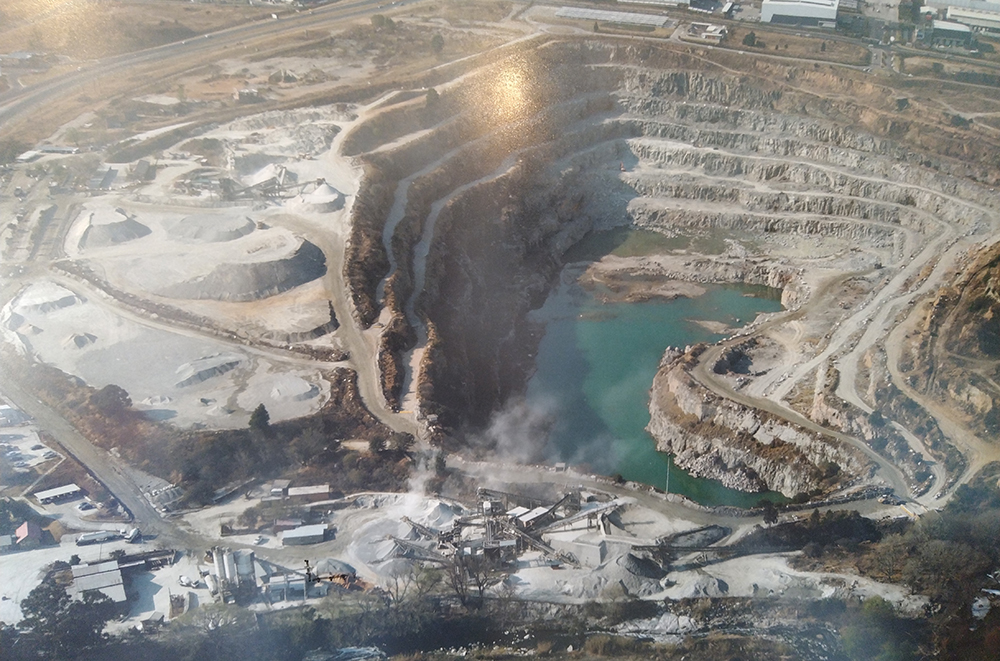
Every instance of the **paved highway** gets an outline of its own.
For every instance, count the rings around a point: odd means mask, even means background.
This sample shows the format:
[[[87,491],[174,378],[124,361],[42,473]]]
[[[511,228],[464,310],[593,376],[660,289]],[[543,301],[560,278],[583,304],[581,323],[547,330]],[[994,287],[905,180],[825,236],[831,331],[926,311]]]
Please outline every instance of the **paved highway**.
[[[24,387],[16,375],[11,373],[9,366],[0,361],[0,391],[14,405],[33,417],[39,427],[50,435],[92,472],[95,477],[105,486],[132,515],[136,526],[147,532],[153,532],[169,543],[184,548],[203,546],[201,541],[179,529],[167,520],[162,519],[142,495],[140,489],[123,474],[116,465],[115,460],[103,450],[96,447],[84,437],[68,422]]]

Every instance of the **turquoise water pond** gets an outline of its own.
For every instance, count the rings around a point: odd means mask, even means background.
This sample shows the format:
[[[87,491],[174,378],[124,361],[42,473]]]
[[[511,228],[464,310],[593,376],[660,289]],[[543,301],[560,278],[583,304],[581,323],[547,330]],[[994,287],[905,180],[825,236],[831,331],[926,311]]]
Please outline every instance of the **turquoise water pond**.
[[[568,270],[561,285],[531,317],[547,325],[536,360],[537,370],[527,385],[528,406],[544,411],[554,419],[546,454],[550,461],[590,465],[590,470],[664,488],[667,478],[668,456],[656,451],[654,442],[645,429],[649,421],[649,390],[665,348],[723,339],[695,321],[715,321],[734,329],[751,321],[760,313],[780,311],[779,291],[761,287],[712,285],[700,297],[632,303],[603,303],[579,286]],[[752,506],[764,496],[781,500],[779,494],[748,494],[727,488],[713,480],[692,477],[670,463],[670,492],[681,493],[704,505]]]

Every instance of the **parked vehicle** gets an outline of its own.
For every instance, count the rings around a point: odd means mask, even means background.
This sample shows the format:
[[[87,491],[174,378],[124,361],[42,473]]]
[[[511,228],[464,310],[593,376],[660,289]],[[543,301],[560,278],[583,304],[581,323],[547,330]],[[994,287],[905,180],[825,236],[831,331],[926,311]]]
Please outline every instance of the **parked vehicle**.
[[[120,536],[116,533],[108,531],[95,531],[97,532],[82,533],[77,539],[75,544],[79,546],[102,543],[104,542],[114,540]]]

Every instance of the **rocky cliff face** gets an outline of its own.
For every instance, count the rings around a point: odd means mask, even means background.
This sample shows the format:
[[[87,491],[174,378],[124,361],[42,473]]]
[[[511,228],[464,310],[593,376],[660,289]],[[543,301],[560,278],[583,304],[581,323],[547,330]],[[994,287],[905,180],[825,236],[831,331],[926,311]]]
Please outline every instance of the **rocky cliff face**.
[[[650,407],[651,420],[648,427],[660,450],[674,454],[677,465],[696,476],[716,479],[731,488],[752,492],[773,490],[790,497],[803,493],[809,494],[833,489],[837,484],[837,473],[845,473],[856,476],[873,474],[873,467],[863,455],[853,448],[827,440],[766,413],[720,397],[696,383],[687,372],[701,350],[696,348],[685,353],[667,352],[653,383]]]
[[[456,198],[440,212],[436,234],[440,238],[432,250],[427,267],[427,282],[419,307],[435,327],[434,337],[428,342],[425,384],[421,391],[425,412],[436,414],[444,425],[485,424],[492,413],[512,394],[522,389],[542,332],[525,321],[527,312],[542,305],[561,267],[558,255],[590,229],[592,220],[573,211],[582,205],[583,193],[574,192],[575,186],[538,176],[534,185],[526,185],[533,174],[518,166]]]
[[[1000,390],[997,386],[997,377],[1000,372],[1000,246],[994,244],[970,260],[955,282],[939,289],[920,322],[900,365],[915,388],[946,403],[958,415],[984,440],[995,439],[1000,430]]]

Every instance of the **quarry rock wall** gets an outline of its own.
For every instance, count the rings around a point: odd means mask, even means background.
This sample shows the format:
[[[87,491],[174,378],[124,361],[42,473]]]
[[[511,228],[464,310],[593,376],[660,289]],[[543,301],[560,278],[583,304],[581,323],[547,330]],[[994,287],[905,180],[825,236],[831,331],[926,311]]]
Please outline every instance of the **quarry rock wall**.
[[[691,366],[696,353],[667,352],[654,381],[650,408],[651,420],[647,428],[656,441],[658,449],[675,455],[676,464],[695,476],[716,479],[731,488],[752,492],[771,490],[789,496],[831,489],[836,485],[826,479],[833,463],[851,475],[871,475],[873,467],[864,455],[854,448],[825,439],[764,412],[718,396],[694,381],[686,371]]]

